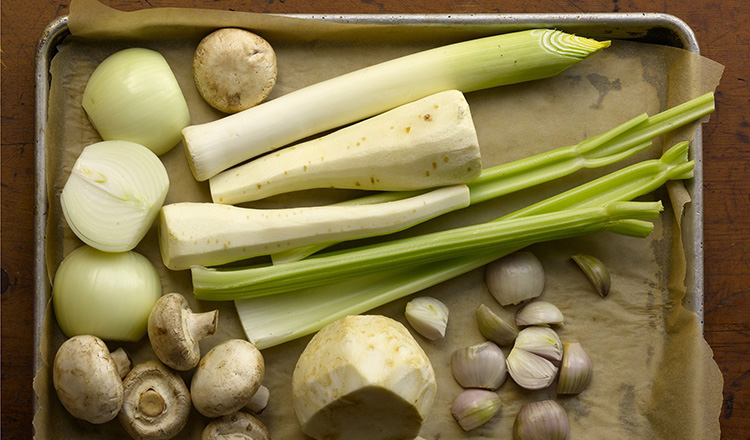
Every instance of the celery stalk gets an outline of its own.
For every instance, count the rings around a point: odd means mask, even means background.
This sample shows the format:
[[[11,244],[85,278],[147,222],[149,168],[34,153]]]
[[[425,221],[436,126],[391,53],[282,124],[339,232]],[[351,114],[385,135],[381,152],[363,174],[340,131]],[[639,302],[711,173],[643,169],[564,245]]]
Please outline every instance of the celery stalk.
[[[302,290],[291,290],[285,293],[234,301],[247,338],[261,349],[272,347],[317,331],[325,325],[343,316],[362,313],[387,303],[422,290],[473,270],[521,248],[517,246],[496,249],[481,255],[469,255],[411,267],[399,267],[339,282]],[[670,180],[691,178],[694,163],[688,160],[688,143],[684,142],[674,146],[657,159],[640,162],[505,216],[504,218],[521,218],[532,213],[538,214],[573,207],[597,206],[606,201],[627,201],[651,192]]]

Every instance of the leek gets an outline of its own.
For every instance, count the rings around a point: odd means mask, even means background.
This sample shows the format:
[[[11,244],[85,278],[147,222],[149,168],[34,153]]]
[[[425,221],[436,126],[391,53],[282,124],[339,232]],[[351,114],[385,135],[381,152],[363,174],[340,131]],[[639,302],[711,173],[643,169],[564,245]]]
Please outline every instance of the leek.
[[[196,179],[203,181],[234,165],[312,135],[370,117],[398,106],[444,90],[455,89],[466,92],[551,77],[576,64],[592,54],[609,46],[609,41],[601,42],[568,34],[556,30],[536,29],[471,40],[420,52],[368,67],[300,89],[241,112],[208,123],[186,127],[182,131],[188,161]]]
[[[480,176],[469,183],[471,204],[476,204],[558,178],[568,175],[582,168],[594,168],[613,164],[650,146],[652,139],[707,115],[714,111],[713,93],[707,93],[653,116],[639,115],[599,135],[583,141],[575,145],[560,148],[483,170]],[[300,260],[335,243],[319,243],[276,253],[271,256],[274,264]],[[395,192],[386,192],[345,202],[345,204],[358,204],[379,203],[412,195]]]
[[[246,335],[258,348],[265,349],[313,333],[327,324],[347,315],[362,313],[468,272],[520,249],[519,246],[493,250],[481,255],[469,255],[429,264],[407,267],[399,267],[339,282],[302,290],[290,290],[284,293],[234,301]],[[601,205],[604,201],[626,201],[649,193],[671,180],[687,179],[692,177],[694,163],[688,160],[688,142],[676,145],[663,154],[661,158],[640,162],[510,214],[502,218],[522,218],[526,215],[537,214],[570,208]]]
[[[227,300],[282,293],[291,290],[307,288],[355,277],[389,268],[431,263],[451,258],[488,252],[499,247],[524,246],[534,243],[605,231],[610,231],[644,238],[654,226],[650,223],[634,220],[655,218],[661,210],[661,202],[617,202],[598,207],[574,209],[543,214],[526,216],[522,218],[496,221],[356,248],[333,252],[286,264],[238,269],[217,270],[196,266],[191,269],[194,292],[197,299],[212,300]]]

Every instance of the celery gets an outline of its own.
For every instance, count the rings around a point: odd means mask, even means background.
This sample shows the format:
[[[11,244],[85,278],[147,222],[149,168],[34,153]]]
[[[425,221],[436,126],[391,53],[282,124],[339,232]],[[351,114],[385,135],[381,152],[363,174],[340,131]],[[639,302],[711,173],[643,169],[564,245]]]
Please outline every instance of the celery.
[[[480,255],[469,255],[417,266],[399,267],[339,282],[301,290],[291,290],[285,293],[234,301],[248,339],[262,349],[277,345],[317,331],[325,325],[343,316],[361,313],[476,269],[498,258],[518,250],[521,246],[498,248]],[[627,201],[651,192],[670,180],[692,178],[694,163],[688,160],[688,142],[683,142],[672,147],[659,159],[648,160],[630,166],[508,215],[503,218],[522,218],[526,215],[546,213],[567,208],[597,206],[606,201]]]

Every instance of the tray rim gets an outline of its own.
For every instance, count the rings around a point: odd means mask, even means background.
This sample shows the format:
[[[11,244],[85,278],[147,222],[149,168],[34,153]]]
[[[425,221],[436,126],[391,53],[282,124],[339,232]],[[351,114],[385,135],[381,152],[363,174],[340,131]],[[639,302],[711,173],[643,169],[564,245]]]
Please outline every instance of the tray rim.
[[[670,14],[645,12],[619,13],[465,13],[449,14],[441,13],[419,14],[276,14],[289,17],[330,21],[354,24],[385,24],[403,26],[425,25],[454,27],[477,26],[503,26],[506,31],[514,27],[525,28],[539,25],[556,27],[608,25],[612,24],[625,27],[636,24],[644,27],[661,28],[674,33],[684,49],[700,55],[699,44],[693,31],[684,21]],[[46,120],[50,82],[50,66],[57,44],[70,34],[68,26],[68,15],[62,15],[51,21],[44,29],[38,40],[35,55],[35,138],[34,142],[35,166],[35,202],[34,225],[35,254],[33,271],[34,285],[33,312],[33,339],[34,345],[33,358],[34,378],[44,366],[41,350],[42,324],[52,289],[47,275],[45,246],[48,203],[46,176]],[[690,239],[683,239],[687,254],[694,257],[687,260],[686,291],[692,295],[686,295],[683,301],[686,308],[696,313],[699,326],[703,329],[704,317],[703,182],[702,125],[698,125],[691,147],[691,153],[695,164],[694,177],[685,183],[691,197],[683,224],[688,226],[682,231],[690,230]],[[37,414],[39,407],[39,398],[34,390],[33,403],[33,414]]]

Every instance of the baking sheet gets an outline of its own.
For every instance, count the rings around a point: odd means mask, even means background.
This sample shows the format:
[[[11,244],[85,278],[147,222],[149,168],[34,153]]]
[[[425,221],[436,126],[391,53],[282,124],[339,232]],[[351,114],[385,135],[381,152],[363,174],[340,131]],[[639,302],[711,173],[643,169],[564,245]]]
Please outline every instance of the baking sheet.
[[[80,244],[61,220],[57,198],[69,168],[82,147],[98,140],[76,100],[96,63],[115,50],[133,45],[157,48],[167,57],[189,101],[194,124],[221,116],[201,102],[189,78],[189,58],[199,38],[214,27],[244,24],[270,39],[279,55],[280,78],[271,99],[298,87],[394,56],[453,41],[543,24],[597,37],[616,37],[661,43],[657,46],[622,42],[554,79],[467,95],[478,130],[486,167],[530,154],[575,143],[645,110],[651,114],[715,87],[721,68],[708,60],[663,46],[670,43],[697,52],[693,36],[676,20],[663,16],[614,16],[606,14],[539,16],[475,16],[339,17],[289,22],[295,17],[274,17],[241,13],[149,10],[123,14],[87,0],[72,3],[71,16],[80,10],[77,32],[89,38],[67,40],[53,60],[50,124],[43,126],[39,136],[46,187],[40,181],[40,206],[49,206],[49,224],[38,224],[41,249],[39,257],[39,373],[34,381],[39,403],[35,421],[38,438],[61,438],[60,432],[76,438],[122,438],[124,433],[116,422],[96,427],[73,419],[64,412],[51,389],[47,365],[64,338],[50,314],[44,314],[50,279],[63,255]],[[684,193],[678,185],[671,192],[672,203],[649,240],[596,236],[535,246],[549,276],[544,298],[562,307],[568,321],[560,333],[563,340],[579,340],[588,348],[597,368],[593,387],[580,396],[560,399],[571,417],[574,438],[718,438],[718,415],[721,403],[721,376],[701,335],[700,316],[680,307],[684,301],[700,313],[701,285],[700,222],[700,188],[693,179]],[[550,396],[550,391],[528,393],[508,383],[500,392],[505,407],[493,422],[468,434],[459,430],[449,413],[450,402],[459,390],[449,373],[447,358],[452,349],[480,341],[472,315],[478,303],[496,305],[482,285],[482,271],[475,271],[424,292],[442,299],[452,310],[447,339],[435,344],[416,336],[431,358],[439,378],[439,395],[422,434],[426,438],[504,438],[522,402]],[[291,410],[289,380],[295,361],[309,337],[264,351],[268,365],[267,384],[272,390],[272,404],[261,417],[276,438],[302,438]],[[491,218],[613,169],[585,171],[563,180],[424,225],[417,231]],[[614,293],[604,303],[570,265],[569,256],[578,251],[603,256],[613,272]],[[207,186],[192,180],[180,145],[163,157],[173,183],[167,201],[208,200]],[[161,266],[153,229],[137,250],[151,259],[162,272],[165,291],[179,291],[190,298],[188,272],[170,273]],[[221,333],[201,343],[204,352],[226,337],[243,337],[230,303],[193,303],[195,309],[221,308]],[[179,438],[197,438],[206,420],[193,411],[190,424]],[[402,321],[406,298],[375,310]],[[137,361],[154,358],[147,343],[125,344]],[[657,155],[663,147],[660,143],[629,162]],[[274,198],[273,205],[301,202],[297,198]],[[350,195],[339,192],[313,195],[333,199]],[[700,141],[693,143],[693,156],[700,159]],[[668,146],[693,133],[687,132],[667,141]],[[655,196],[666,200],[668,192],[662,189]],[[296,38],[302,27],[304,38]]]

